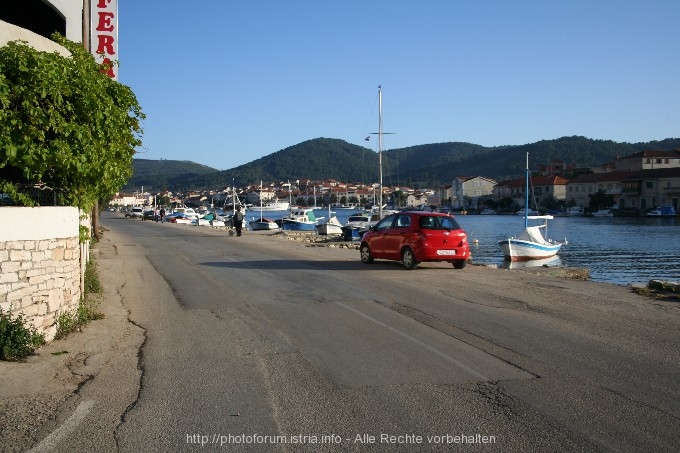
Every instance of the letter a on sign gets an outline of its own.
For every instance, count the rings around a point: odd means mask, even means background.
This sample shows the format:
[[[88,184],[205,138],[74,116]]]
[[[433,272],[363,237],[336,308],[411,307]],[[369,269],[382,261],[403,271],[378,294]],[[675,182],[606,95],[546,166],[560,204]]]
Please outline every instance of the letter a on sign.
[[[118,53],[118,0],[88,0],[91,2],[90,13],[90,43],[91,51],[97,62],[106,65],[105,71],[112,79],[118,79],[118,66],[110,63],[119,60]]]

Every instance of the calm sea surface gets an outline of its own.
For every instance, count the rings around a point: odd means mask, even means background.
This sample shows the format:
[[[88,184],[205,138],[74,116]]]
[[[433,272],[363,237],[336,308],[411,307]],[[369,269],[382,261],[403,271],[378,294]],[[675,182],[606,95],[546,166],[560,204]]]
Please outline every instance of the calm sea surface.
[[[593,281],[625,285],[629,283],[646,283],[652,279],[680,281],[680,219],[638,218],[555,217],[548,225],[548,237],[560,241],[566,239],[569,243],[563,247],[557,257],[537,262],[529,262],[529,265],[543,265],[588,268]],[[460,215],[455,217],[469,235],[473,263],[481,264],[495,264],[500,267],[528,265],[505,262],[497,241],[518,234],[524,227],[523,217],[510,215]],[[334,212],[342,224],[354,211],[338,210]],[[264,216],[275,220],[284,216],[287,212],[265,212]],[[254,210],[247,213],[247,221],[259,215],[259,211]],[[316,210],[315,215],[328,217],[328,210]]]

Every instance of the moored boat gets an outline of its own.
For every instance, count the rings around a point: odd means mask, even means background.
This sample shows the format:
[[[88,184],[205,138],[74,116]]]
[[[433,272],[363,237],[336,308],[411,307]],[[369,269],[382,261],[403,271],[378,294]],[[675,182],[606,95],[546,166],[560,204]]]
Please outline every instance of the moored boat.
[[[263,211],[285,211],[290,209],[290,203],[286,201],[281,201],[277,199],[270,200],[272,201],[262,203],[260,210]]]
[[[336,216],[332,216],[324,223],[316,226],[318,234],[325,235],[343,235],[343,226],[340,222]]]
[[[525,228],[516,236],[501,240],[498,243],[504,254],[506,260],[515,261],[523,261],[548,258],[556,255],[562,246],[567,243],[557,242],[547,238],[547,221],[554,218],[550,215],[527,215],[530,211],[528,206],[529,200],[529,179],[530,175],[529,171],[528,158],[529,154],[527,153],[525,185],[525,206],[523,212]],[[544,223],[540,225],[529,225],[529,220],[544,220]]]
[[[275,230],[279,229],[279,225],[273,220],[263,217],[258,218],[254,219],[249,222],[250,228],[255,231],[262,230]]]
[[[677,217],[677,212],[673,206],[663,206],[661,207],[646,213],[646,216],[651,217]]]
[[[318,223],[318,220],[314,214],[312,208],[298,208],[290,211],[289,214],[281,219],[281,226],[283,230],[300,231],[314,231]]]
[[[613,213],[611,209],[601,209],[592,213],[592,216],[597,217],[613,217]]]

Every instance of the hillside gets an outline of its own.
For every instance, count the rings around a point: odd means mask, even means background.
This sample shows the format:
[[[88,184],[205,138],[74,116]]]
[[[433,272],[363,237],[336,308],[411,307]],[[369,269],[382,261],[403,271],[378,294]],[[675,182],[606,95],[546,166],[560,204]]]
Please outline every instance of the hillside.
[[[498,180],[521,176],[524,170],[525,154],[530,152],[530,165],[534,168],[556,159],[582,167],[596,166],[641,150],[664,150],[680,148],[679,138],[632,144],[574,136],[516,146],[485,147],[468,143],[455,142],[431,144],[388,150],[383,153],[383,180],[386,185],[405,185],[415,187],[430,187],[443,183],[449,183],[458,176],[483,176]],[[271,181],[326,179],[371,183],[378,181],[378,154],[371,149],[351,144],[340,139],[318,138],[297,144],[238,167],[224,171],[187,161],[133,159],[134,174],[124,190],[139,190],[141,186],[158,191],[165,189],[176,191],[228,187],[234,180],[238,185],[259,184],[260,180]]]

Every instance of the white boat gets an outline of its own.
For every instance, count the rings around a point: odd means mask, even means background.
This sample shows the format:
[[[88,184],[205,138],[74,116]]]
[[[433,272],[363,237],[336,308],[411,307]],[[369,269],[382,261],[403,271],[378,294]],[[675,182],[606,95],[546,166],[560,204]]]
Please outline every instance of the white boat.
[[[314,214],[312,208],[298,208],[290,211],[289,214],[281,219],[281,226],[283,230],[302,231],[314,231],[318,223],[318,220]]]
[[[493,209],[489,208],[485,208],[481,210],[479,214],[482,215],[494,215],[498,213]]]
[[[204,215],[200,216],[197,220],[197,226],[208,226],[217,227],[219,226],[224,227],[225,225],[223,219],[218,216],[216,212],[212,211],[207,211]]]
[[[501,240],[498,243],[504,254],[506,260],[513,261],[524,261],[549,258],[557,254],[561,247],[566,243],[557,242],[547,238],[547,221],[553,219],[552,215],[534,216],[524,214],[524,224],[525,228],[516,236]],[[524,213],[529,212],[528,204],[529,202],[529,177],[528,152],[527,155],[525,184],[525,204]],[[544,220],[544,224],[529,226],[529,220]]]
[[[646,216],[651,217],[677,217],[677,212],[673,206],[663,206],[661,207],[646,213]]]
[[[584,208],[580,206],[572,206],[567,209],[566,214],[569,216],[583,216],[584,214]]]
[[[180,213],[188,217],[198,219],[199,215],[193,208],[187,207],[177,207],[179,208],[174,208],[173,212],[178,213]]]
[[[249,223],[251,230],[255,231],[268,230],[276,230],[280,228],[278,224],[274,221],[270,219],[263,217],[264,205],[260,196],[260,217],[256,219],[251,220]],[[260,195],[261,195],[262,182],[261,180],[260,189]],[[289,203],[284,203],[287,205]],[[284,209],[288,209],[287,207]]]
[[[324,223],[317,226],[317,230],[318,234],[325,235],[343,235],[343,226],[337,218],[336,216],[332,216]]]
[[[271,201],[261,204],[260,211],[287,211],[290,207],[290,203],[286,201],[280,201],[276,199],[271,200]]]
[[[252,219],[249,223],[251,230],[255,231],[262,230],[276,230],[280,228],[278,224],[273,220],[263,217]]]
[[[517,211],[516,215],[521,216],[536,216],[540,214],[536,211],[532,209],[528,208],[523,208],[518,211]],[[526,215],[525,213],[526,211]]]
[[[601,209],[592,213],[592,216],[597,217],[613,217],[613,213],[611,209]]]
[[[345,240],[358,240],[362,237],[363,233],[369,229],[373,225],[377,223],[381,218],[379,211],[366,210],[357,212],[348,217],[344,225],[342,225],[342,229]]]

